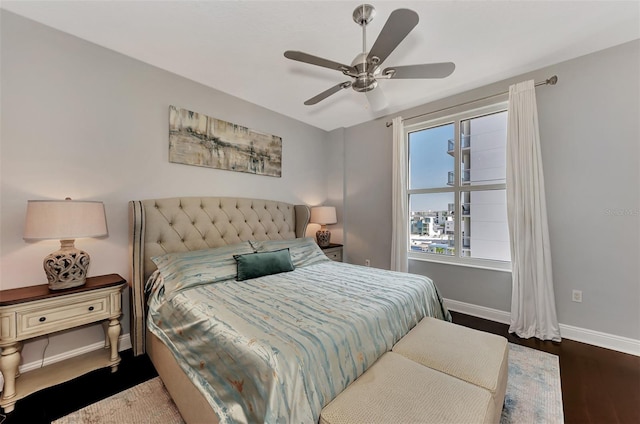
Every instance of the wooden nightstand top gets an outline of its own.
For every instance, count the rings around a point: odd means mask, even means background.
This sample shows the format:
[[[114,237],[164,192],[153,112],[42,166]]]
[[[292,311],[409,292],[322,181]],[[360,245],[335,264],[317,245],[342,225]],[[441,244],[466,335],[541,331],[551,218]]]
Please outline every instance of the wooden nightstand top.
[[[85,284],[81,286],[68,289],[58,290],[54,291],[49,289],[48,284],[38,285],[0,291],[0,306],[5,306],[66,295],[115,286],[127,283],[119,274],[108,274],[103,276],[88,277]]]
[[[342,246],[344,245],[335,243],[331,243],[327,246],[321,247],[321,249],[327,249],[339,247],[344,247]]]

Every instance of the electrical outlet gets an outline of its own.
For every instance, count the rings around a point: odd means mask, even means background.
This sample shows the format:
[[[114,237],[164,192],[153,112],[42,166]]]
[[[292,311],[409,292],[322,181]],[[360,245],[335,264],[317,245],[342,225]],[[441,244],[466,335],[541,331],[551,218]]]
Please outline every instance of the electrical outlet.
[[[369,259],[365,259],[365,266],[368,267],[370,266],[370,261]]]
[[[573,290],[572,295],[572,301],[580,303],[582,302],[582,291],[580,290]]]

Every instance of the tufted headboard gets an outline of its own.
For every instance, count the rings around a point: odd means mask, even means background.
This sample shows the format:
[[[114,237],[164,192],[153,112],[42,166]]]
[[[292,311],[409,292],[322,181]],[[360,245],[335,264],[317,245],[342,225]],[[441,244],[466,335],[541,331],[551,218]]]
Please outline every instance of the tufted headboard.
[[[150,258],[167,253],[206,249],[249,240],[290,239],[304,237],[309,220],[310,212],[306,205],[295,205],[275,201],[241,198],[217,197],[181,197],[177,198],[153,199],[129,202],[129,238],[131,305],[131,340],[135,356],[145,353],[146,303],[143,285],[156,268]]]

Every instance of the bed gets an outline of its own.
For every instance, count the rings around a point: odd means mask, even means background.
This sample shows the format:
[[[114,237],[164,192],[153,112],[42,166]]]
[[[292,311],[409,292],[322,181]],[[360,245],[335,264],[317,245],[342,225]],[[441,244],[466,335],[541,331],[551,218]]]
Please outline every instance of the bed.
[[[361,374],[425,316],[451,320],[432,281],[424,277],[334,262],[325,257],[312,239],[304,239],[309,217],[308,206],[256,199],[205,197],[184,197],[130,202],[131,336],[135,356],[147,352],[186,422],[317,422],[321,409]],[[235,260],[252,259],[275,254],[290,258],[292,267],[285,272],[237,281]]]

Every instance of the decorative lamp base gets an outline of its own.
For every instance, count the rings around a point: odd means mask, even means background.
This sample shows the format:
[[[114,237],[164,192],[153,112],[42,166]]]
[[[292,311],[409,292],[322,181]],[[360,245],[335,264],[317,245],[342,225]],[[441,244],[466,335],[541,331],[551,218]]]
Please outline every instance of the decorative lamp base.
[[[321,247],[328,247],[330,244],[330,239],[331,235],[330,231],[325,229],[323,230],[321,229],[316,232],[317,244]]]
[[[85,252],[74,247],[74,240],[61,240],[61,249],[48,255],[43,261],[43,265],[48,281],[50,290],[60,290],[84,285],[86,281],[87,270],[90,262],[90,256]]]

